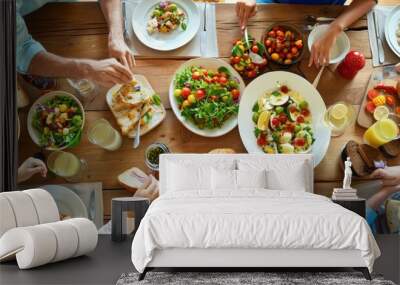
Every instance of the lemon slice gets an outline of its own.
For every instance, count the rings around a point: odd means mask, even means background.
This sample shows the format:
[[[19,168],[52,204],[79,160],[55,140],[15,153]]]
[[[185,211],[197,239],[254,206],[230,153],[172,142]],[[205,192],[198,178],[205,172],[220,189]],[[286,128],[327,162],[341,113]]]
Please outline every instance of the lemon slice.
[[[383,106],[378,106],[375,110],[373,114],[373,116],[377,121],[379,120],[388,118],[390,111],[387,107],[382,105]]]
[[[268,129],[268,127],[270,116],[270,112],[268,111],[263,111],[259,116],[257,123],[257,128],[263,131]]]
[[[339,120],[343,119],[347,116],[348,110],[347,106],[341,103],[337,103],[339,104],[334,105],[331,111],[331,115],[334,119]]]

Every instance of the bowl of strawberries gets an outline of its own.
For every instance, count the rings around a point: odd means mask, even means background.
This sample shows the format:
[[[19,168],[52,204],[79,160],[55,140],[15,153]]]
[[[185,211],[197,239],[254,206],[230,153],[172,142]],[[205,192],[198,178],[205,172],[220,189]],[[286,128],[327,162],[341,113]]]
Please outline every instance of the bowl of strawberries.
[[[292,25],[278,23],[280,24],[274,24],[268,27],[264,33],[262,41],[265,46],[266,50],[266,55],[269,60],[279,65],[288,66],[292,65],[298,62],[301,58],[303,54],[304,50],[304,37],[298,28]]]

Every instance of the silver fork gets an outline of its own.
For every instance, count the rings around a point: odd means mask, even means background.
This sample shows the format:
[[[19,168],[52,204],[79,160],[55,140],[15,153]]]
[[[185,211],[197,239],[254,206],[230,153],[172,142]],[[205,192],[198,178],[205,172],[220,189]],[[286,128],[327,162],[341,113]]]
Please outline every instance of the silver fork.
[[[252,62],[256,64],[260,64],[263,63],[263,59],[259,54],[255,53],[251,50],[251,47],[249,41],[247,27],[246,27],[244,31],[244,35],[246,43],[249,48],[249,57],[251,58]]]

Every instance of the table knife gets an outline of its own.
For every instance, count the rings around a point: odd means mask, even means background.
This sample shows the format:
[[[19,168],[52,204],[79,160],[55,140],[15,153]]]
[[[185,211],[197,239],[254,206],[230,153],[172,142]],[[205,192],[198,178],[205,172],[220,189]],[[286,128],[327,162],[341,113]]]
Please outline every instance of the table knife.
[[[203,26],[201,31],[200,32],[200,48],[201,56],[206,56],[207,46],[207,4],[205,1],[203,4]]]
[[[373,18],[375,29],[375,33],[377,41],[378,54],[379,62],[380,64],[384,63],[385,58],[384,54],[383,43],[380,34],[380,27],[377,15],[375,11],[373,11]]]

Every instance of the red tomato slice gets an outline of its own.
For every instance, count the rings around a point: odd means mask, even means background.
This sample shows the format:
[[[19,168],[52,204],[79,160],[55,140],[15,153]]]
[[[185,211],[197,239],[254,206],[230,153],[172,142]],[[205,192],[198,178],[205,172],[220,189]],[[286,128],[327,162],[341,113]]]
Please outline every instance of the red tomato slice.
[[[261,134],[258,138],[257,140],[257,144],[260,146],[262,146],[266,145],[266,139],[265,135]]]
[[[372,89],[370,90],[369,90],[367,95],[370,100],[372,100],[379,95],[379,92],[377,90],[373,89]]]
[[[304,117],[302,116],[298,116],[296,120],[297,123],[304,123]]]
[[[394,106],[395,104],[395,100],[394,96],[390,95],[387,95],[386,98],[386,104],[390,106]]]
[[[372,113],[373,113],[376,107],[374,103],[371,101],[370,101],[366,104],[365,108],[367,112]]]

